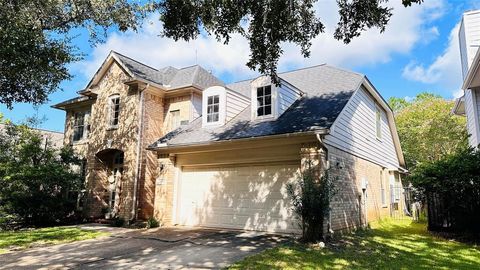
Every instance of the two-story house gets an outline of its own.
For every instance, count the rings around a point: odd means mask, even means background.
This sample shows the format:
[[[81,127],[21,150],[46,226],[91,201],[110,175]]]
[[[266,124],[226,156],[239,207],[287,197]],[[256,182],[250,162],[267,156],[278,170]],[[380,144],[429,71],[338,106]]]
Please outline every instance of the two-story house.
[[[78,155],[84,158],[84,168],[86,176],[86,191],[85,212],[89,217],[112,216],[119,216],[128,220],[153,216],[153,204],[155,191],[156,167],[156,154],[146,150],[146,147],[168,132],[188,123],[201,114],[201,106],[202,90],[210,86],[223,83],[199,66],[194,66],[178,69],[171,67],[156,69],[112,51],[85,88],[78,92],[80,96],[52,106],[66,111],[65,132],[65,144],[72,146]]]
[[[130,219],[154,217],[167,225],[181,225],[282,232],[298,232],[298,221],[293,213],[286,186],[298,178],[308,166],[312,165],[321,176],[327,169],[337,191],[331,202],[332,211],[327,221],[331,230],[344,230],[366,225],[369,221],[396,214],[403,214],[404,204],[401,178],[405,165],[391,109],[371,83],[364,75],[326,65],[321,65],[280,73],[280,85],[272,84],[269,77],[262,76],[249,80],[226,84],[198,66],[180,69],[170,67],[158,70],[144,65],[122,55],[112,52],[86,88],[78,93],[81,97],[55,105],[67,112],[65,143],[70,144],[86,158],[87,194],[86,213],[94,218],[105,213]]]

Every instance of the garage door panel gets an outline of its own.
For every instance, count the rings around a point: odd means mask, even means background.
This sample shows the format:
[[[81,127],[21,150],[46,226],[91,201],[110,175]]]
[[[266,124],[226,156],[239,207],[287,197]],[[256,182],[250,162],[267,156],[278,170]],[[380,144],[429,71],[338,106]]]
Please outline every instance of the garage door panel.
[[[179,212],[177,216],[177,222],[184,225],[220,227],[279,232],[289,232],[297,230],[292,218],[291,205],[285,187],[288,181],[294,180],[298,172],[298,166],[291,165],[283,166],[265,166],[214,168],[192,168],[184,169],[180,180],[179,197]]]

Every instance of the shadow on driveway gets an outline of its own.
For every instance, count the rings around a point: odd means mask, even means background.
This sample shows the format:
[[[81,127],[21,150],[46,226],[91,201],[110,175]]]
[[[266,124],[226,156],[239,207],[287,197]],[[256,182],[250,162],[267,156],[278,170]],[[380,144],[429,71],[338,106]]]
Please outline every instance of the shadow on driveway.
[[[247,256],[289,241],[288,236],[275,235],[253,232],[247,232],[223,230],[216,230],[193,228],[181,228],[174,227],[146,230],[128,231],[102,238],[52,246],[32,249],[0,255],[0,269],[88,269],[92,268],[103,269],[214,269],[223,268]]]

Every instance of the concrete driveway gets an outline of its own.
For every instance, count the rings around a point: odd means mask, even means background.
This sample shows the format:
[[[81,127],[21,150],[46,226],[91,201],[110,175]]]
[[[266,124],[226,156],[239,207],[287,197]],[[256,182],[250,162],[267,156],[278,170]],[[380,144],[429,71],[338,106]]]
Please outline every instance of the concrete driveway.
[[[216,269],[223,268],[243,258],[279,244],[288,241],[288,237],[254,232],[247,232],[190,228],[160,228],[148,230],[126,230],[115,232],[110,236],[101,238],[19,251],[0,255],[0,269],[88,269],[92,268],[99,269]]]

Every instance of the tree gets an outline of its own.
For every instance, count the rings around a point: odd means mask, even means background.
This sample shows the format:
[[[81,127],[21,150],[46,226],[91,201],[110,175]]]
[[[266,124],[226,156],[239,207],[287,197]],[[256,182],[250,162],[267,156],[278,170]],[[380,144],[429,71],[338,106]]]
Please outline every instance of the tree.
[[[480,233],[480,166],[480,151],[471,148],[467,148],[446,156],[436,161],[419,164],[408,178],[422,194],[426,195],[429,209],[428,213],[434,215],[429,218],[429,229],[445,229],[444,225],[447,225],[448,229],[456,231],[470,231]]]
[[[301,52],[304,57],[308,57],[310,53],[311,40],[324,31],[324,26],[316,16],[313,5],[317,0],[295,0],[281,1],[259,0],[235,0],[231,1],[215,0],[200,1],[184,0],[166,0],[153,3],[151,9],[160,11],[160,19],[164,25],[163,35],[177,40],[182,39],[187,41],[196,38],[204,30],[209,34],[213,35],[220,41],[228,43],[233,33],[238,33],[246,37],[249,43],[251,53],[247,66],[264,74],[271,76],[274,82],[279,82],[276,74],[278,61],[283,51],[280,45],[285,42],[290,42],[300,46]],[[340,19],[333,37],[346,43],[350,43],[352,39],[368,28],[377,27],[383,32],[392,14],[392,9],[381,5],[389,0],[338,0]],[[414,3],[420,3],[424,0],[402,0],[403,6],[410,6]]]
[[[2,7],[0,11],[0,102],[10,107],[16,102],[30,102],[36,104],[46,102],[48,94],[58,89],[61,81],[71,78],[66,66],[82,57],[72,44],[72,38],[68,35],[70,30],[80,27],[86,27],[90,32],[90,41],[94,44],[100,41],[111,27],[116,27],[123,32],[128,29],[137,30],[141,18],[149,12],[159,12],[164,26],[161,34],[175,40],[189,40],[194,39],[204,32],[213,35],[220,41],[228,43],[233,34],[238,33],[246,37],[249,41],[251,53],[247,66],[271,77],[274,82],[279,82],[276,73],[278,61],[283,51],[280,45],[284,42],[291,42],[300,46],[302,55],[308,57],[310,53],[311,40],[324,31],[324,26],[316,16],[313,5],[317,0],[294,0],[282,1],[260,0],[205,0],[201,1],[187,0],[151,0],[143,5],[135,4],[127,0],[34,0],[30,1],[0,0]],[[348,43],[366,29],[376,27],[383,32],[391,16],[391,8],[383,6],[389,0],[338,0],[340,19],[334,37]],[[413,3],[420,3],[424,0],[402,0],[403,6],[409,6]]]
[[[430,162],[439,160],[446,156],[467,148],[468,142],[468,137],[466,129],[466,119],[462,117],[456,116],[450,113],[455,101],[446,100],[437,95],[426,93],[421,93],[411,101],[402,100],[398,98],[391,98],[389,101],[390,106],[394,109],[398,133],[407,164],[411,171],[420,163]]]
[[[142,15],[140,7],[125,0],[106,0],[102,1],[84,0],[33,0],[29,1],[7,0],[0,0],[1,5],[0,14],[0,102],[11,108],[14,102],[29,102],[35,104],[45,103],[49,94],[57,90],[61,81],[72,78],[67,69],[68,64],[80,59],[81,55],[72,44],[72,38],[69,34],[70,30],[79,27],[86,27],[90,34],[90,40],[93,44],[100,41],[110,27],[115,26],[122,31],[129,29],[137,29],[138,22]]]
[[[51,142],[37,131],[24,125],[17,125],[7,122],[6,126],[0,131],[0,226],[8,226],[12,220],[19,224],[41,226],[65,222],[67,218],[74,213],[77,198],[70,196],[72,191],[78,191],[83,183],[79,172],[74,171],[75,166],[79,166],[79,160],[73,153],[72,149],[66,148],[59,150],[53,148]]]

